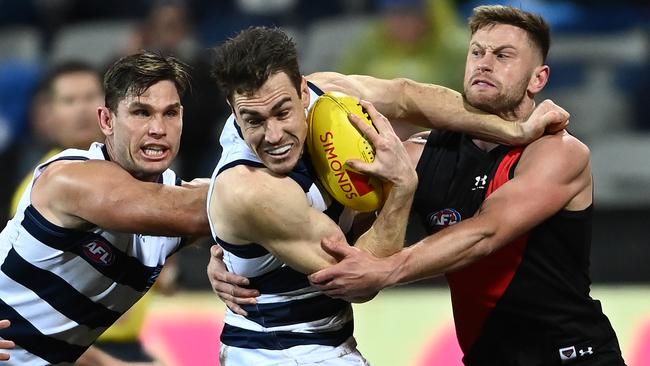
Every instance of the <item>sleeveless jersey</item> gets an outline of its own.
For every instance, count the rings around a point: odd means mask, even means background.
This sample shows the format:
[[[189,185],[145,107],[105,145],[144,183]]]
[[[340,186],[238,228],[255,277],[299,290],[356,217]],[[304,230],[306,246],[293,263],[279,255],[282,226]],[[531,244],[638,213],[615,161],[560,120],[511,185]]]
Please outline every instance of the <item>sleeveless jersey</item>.
[[[233,245],[223,241],[213,229],[212,233],[215,240],[224,249],[224,262],[230,272],[250,278],[250,287],[259,290],[261,295],[257,299],[257,304],[241,306],[249,313],[245,318],[226,309],[225,325],[221,335],[221,342],[227,346],[247,349],[284,350],[295,346],[312,345],[338,346],[352,336],[353,330],[352,310],[350,304],[341,300],[329,298],[311,286],[306,275],[291,268],[270,253],[259,244]],[[244,141],[240,130],[232,114],[224,126],[220,140],[223,150],[221,158],[212,176],[210,193],[218,174],[233,166],[242,165],[257,167],[265,167],[260,160]],[[332,199],[318,187],[308,157],[304,155],[288,176],[301,186],[309,201],[311,206],[322,211],[337,223],[344,208]],[[317,87],[310,83],[311,105],[322,93]]]
[[[592,207],[580,211],[560,211],[521,237],[497,251],[460,270],[447,274],[452,300],[457,336],[465,357],[465,365],[555,365],[585,362],[590,365],[600,358],[609,360],[607,364],[623,364],[615,334],[599,303],[590,297],[589,258],[591,235]],[[414,209],[430,234],[474,215],[486,197],[514,176],[514,170],[524,149],[499,146],[488,152],[482,150],[474,144],[469,136],[457,133],[433,131],[430,136],[417,166],[420,182],[415,198]]]
[[[145,294],[155,281],[167,257],[180,248],[182,238],[149,236],[105,230],[99,227],[84,231],[60,227],[48,221],[32,206],[30,200],[33,183],[51,163],[61,160],[110,160],[103,144],[95,143],[87,150],[67,149],[36,168],[32,180],[21,198],[17,212],[0,234],[0,319],[11,319],[11,327],[0,331],[0,338],[15,341],[17,348],[8,351],[12,358],[6,365],[70,365],[93,343],[95,339]],[[161,176],[159,183],[172,185],[181,183],[173,171],[167,170]]]

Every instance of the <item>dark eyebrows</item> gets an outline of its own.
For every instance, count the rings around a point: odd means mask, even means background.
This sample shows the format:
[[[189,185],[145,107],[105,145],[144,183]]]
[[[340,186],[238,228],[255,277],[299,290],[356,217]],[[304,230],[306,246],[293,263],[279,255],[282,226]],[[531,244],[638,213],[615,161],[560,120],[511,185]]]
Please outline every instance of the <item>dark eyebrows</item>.
[[[284,103],[291,102],[291,97],[289,96],[285,96],[275,103],[271,109],[271,111],[275,111],[283,107]],[[250,109],[243,107],[245,108],[240,108],[239,111],[240,115],[248,114],[249,115],[253,116],[257,116],[261,115],[261,113],[255,110]]]
[[[498,52],[504,50],[502,49],[511,48],[517,51],[517,48],[513,45],[509,44],[505,44],[497,47],[493,49],[493,52]],[[487,47],[483,45],[478,42],[474,41],[473,40],[470,44],[470,46],[475,46],[482,49],[485,49],[489,47]]]
[[[143,103],[138,101],[134,101],[127,107],[131,110],[136,109],[143,109],[150,110],[154,108],[149,104],[145,103]],[[165,110],[174,109],[179,109],[181,108],[181,104],[180,102],[176,102],[167,106],[164,108]]]

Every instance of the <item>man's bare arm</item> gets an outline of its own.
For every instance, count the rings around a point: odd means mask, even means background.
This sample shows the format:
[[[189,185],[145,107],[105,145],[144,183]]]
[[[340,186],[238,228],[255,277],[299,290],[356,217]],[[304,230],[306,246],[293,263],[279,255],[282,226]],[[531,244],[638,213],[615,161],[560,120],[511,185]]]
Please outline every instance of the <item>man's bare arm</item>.
[[[549,100],[542,102],[525,124],[520,121],[506,121],[497,116],[476,109],[467,104],[461,94],[451,89],[436,85],[420,83],[404,78],[388,80],[362,75],[344,75],[332,72],[322,72],[309,75],[307,78],[325,91],[338,91],[367,100],[374,104],[379,111],[392,121],[402,121],[428,128],[441,129],[467,133],[482,139],[504,144],[517,145],[528,143],[540,137],[545,131],[556,132],[566,127],[568,123],[569,114]]]
[[[348,251],[340,245],[333,245],[337,254],[346,257],[338,264],[312,275],[310,279],[321,287],[328,295],[340,297],[358,296],[365,293],[372,293],[382,288],[435,276],[458,269],[503,247],[562,209],[581,210],[591,205],[591,180],[588,149],[569,134],[563,133],[555,136],[547,136],[527,148],[518,165],[514,178],[489,196],[475,216],[445,229],[390,257],[381,259]]]
[[[57,162],[48,167],[34,184],[32,192],[32,203],[36,209],[50,221],[60,226],[70,228],[83,228],[94,225],[113,230],[146,234],[175,236],[182,235],[209,235],[209,229],[205,207],[207,192],[207,184],[191,184],[180,187],[139,181],[115,164],[108,161],[90,160],[81,162]]]

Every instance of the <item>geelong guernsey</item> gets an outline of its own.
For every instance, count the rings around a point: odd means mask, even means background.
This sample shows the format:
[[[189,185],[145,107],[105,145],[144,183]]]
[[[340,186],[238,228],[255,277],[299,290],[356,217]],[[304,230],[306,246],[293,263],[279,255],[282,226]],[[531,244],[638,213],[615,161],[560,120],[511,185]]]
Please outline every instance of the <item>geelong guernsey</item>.
[[[338,346],[352,336],[353,330],[352,310],[349,303],[327,297],[310,285],[306,275],[294,270],[270,253],[259,244],[233,245],[221,240],[218,233],[213,230],[213,238],[224,248],[224,261],[229,271],[250,278],[250,287],[259,290],[261,294],[257,299],[257,304],[241,306],[248,312],[248,316],[244,317],[227,310],[221,340],[225,345],[242,349],[284,350],[295,346],[312,345]],[[232,114],[225,124],[220,140],[223,150],[222,156],[212,176],[210,192],[218,174],[233,166],[242,165],[264,167],[262,163],[244,141]],[[322,211],[335,221],[343,224],[340,219],[343,207],[320,190],[315,182],[308,158],[303,157],[288,176],[301,186],[312,206]],[[311,106],[321,92],[314,85],[310,84]]]
[[[32,184],[51,163],[60,160],[109,160],[104,145],[95,142],[88,150],[67,149],[36,168],[31,182],[21,198],[17,212],[0,234],[0,319],[11,319],[11,327],[0,331],[0,338],[15,341],[17,348],[9,351],[12,359],[6,365],[71,365],[94,341],[98,336],[144,295],[154,283],[167,257],[179,249],[182,238],[160,237],[110,231],[98,227],[85,231],[63,228],[49,222],[30,203]],[[172,185],[181,183],[173,171],[167,170],[161,176],[159,183]]]

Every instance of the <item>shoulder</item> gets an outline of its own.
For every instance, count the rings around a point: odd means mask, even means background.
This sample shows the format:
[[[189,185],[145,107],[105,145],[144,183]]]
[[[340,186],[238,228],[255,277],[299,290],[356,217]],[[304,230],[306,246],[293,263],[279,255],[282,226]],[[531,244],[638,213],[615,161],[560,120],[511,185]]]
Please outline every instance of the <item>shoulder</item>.
[[[119,178],[123,176],[130,176],[125,170],[115,163],[107,161],[89,159],[91,160],[58,160],[48,164],[46,169],[44,169],[38,180],[66,181],[70,179],[96,179],[100,177],[109,179]]]
[[[306,200],[305,194],[299,185],[292,179],[287,176],[275,175],[265,168],[241,165],[230,168],[220,173],[215,179],[213,200],[221,201],[227,204],[231,203],[237,211],[256,207],[264,203],[285,201],[295,197],[302,197]]]
[[[563,130],[555,134],[544,136],[525,147],[518,165],[517,170],[521,168],[535,167],[532,169],[545,169],[551,172],[563,171],[569,174],[582,172],[589,165],[590,157],[590,152],[588,147],[578,139],[567,132]]]

